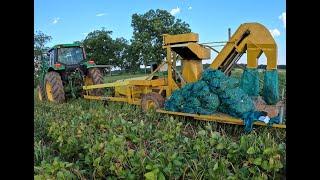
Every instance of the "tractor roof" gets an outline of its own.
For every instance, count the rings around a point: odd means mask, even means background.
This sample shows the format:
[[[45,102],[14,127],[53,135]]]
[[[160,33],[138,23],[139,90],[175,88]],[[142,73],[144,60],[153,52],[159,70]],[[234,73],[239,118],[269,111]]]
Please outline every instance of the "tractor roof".
[[[82,47],[81,44],[75,43],[71,43],[73,44],[58,44],[52,47],[49,51],[50,51],[55,48],[71,47]]]

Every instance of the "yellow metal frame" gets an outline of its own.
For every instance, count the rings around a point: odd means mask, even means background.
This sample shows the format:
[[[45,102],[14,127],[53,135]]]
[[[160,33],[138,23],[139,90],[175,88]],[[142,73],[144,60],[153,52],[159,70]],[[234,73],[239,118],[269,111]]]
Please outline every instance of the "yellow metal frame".
[[[188,83],[194,82],[200,79],[201,76],[203,71],[203,66],[202,61],[198,60],[183,60],[182,63],[182,76],[186,81]]]
[[[199,41],[199,37],[197,33],[186,33],[182,34],[172,35],[167,34],[163,34],[163,39],[164,45],[175,44],[180,43],[197,42]]]
[[[122,80],[111,83],[99,84],[93,85],[83,86],[83,89],[87,92],[84,96],[85,99],[98,100],[114,101],[119,102],[125,102],[131,104],[137,105],[141,105],[141,96],[142,94],[146,94],[150,92],[153,92],[153,90],[159,91],[159,94],[168,89],[167,84],[167,79],[165,78],[161,78],[153,80],[140,80],[136,78],[137,79],[134,79]],[[116,90],[116,96],[97,96],[89,95],[88,91],[89,91],[93,89],[98,89],[101,88],[119,88],[117,89]]]
[[[172,92],[178,89],[186,83],[194,82],[199,79],[202,72],[202,66],[201,59],[210,59],[210,50],[201,45],[197,44],[199,39],[198,34],[192,33],[186,33],[188,34],[170,35],[167,34],[163,35],[163,46],[166,50],[166,61],[161,64],[158,68],[149,75],[144,77],[121,80],[111,83],[92,85],[86,84],[83,88],[87,93],[84,97],[85,99],[121,102],[137,105],[141,105],[141,101],[142,95],[155,91],[161,94],[165,91],[166,98],[167,97],[171,96]],[[257,67],[256,60],[264,51],[268,59],[267,69],[272,69],[276,68],[276,61],[277,47],[269,31],[263,26],[257,23],[247,23],[242,25],[241,25],[231,39],[214,60],[210,67],[216,69],[223,65],[227,59],[226,56],[234,51],[241,52],[248,51],[248,67]],[[158,109],[157,112],[162,113],[187,117],[191,117],[197,120],[212,121],[231,124],[243,125],[243,120],[219,113],[211,115],[201,115],[177,112],[174,112]],[[176,73],[172,73],[176,70],[176,50],[180,48],[186,49],[195,55],[196,59],[182,59],[182,64],[184,64],[182,68],[182,77],[178,72],[177,74],[182,80],[181,84],[177,84],[176,79]],[[99,88],[115,88],[115,96],[93,96],[88,93],[90,90]],[[152,79],[155,73],[159,71],[161,67],[166,64],[168,64],[167,77]],[[251,34],[240,43],[238,43],[241,36],[248,29],[250,30]],[[271,127],[282,128],[286,128],[286,125],[280,124],[275,124]],[[259,122],[255,122],[254,125],[266,125],[265,123]],[[152,101],[148,104],[152,107]]]
[[[210,66],[211,68],[216,69],[221,68],[226,62],[228,56],[231,56],[236,53],[243,53],[247,52],[247,64],[248,68],[257,68],[258,64],[258,59],[264,52],[267,59],[267,70],[277,69],[277,45],[274,39],[269,31],[266,27],[261,24],[257,23],[245,23],[240,25],[240,26],[220,52],[215,58]],[[248,34],[245,36],[243,35]]]

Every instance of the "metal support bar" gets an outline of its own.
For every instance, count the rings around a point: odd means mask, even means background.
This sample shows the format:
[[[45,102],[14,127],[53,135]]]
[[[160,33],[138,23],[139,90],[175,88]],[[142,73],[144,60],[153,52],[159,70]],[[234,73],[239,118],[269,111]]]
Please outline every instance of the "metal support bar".
[[[207,47],[209,48],[217,53],[219,53],[219,51],[215,49],[211,46],[205,45],[202,46]]]
[[[87,86],[83,86],[83,90],[88,90],[93,89],[104,88],[111,87],[124,86],[129,84],[129,82],[128,81],[124,81],[122,82],[116,82],[112,83],[100,84]]]
[[[126,102],[130,104],[139,105],[141,105],[141,99],[136,98],[132,98],[132,101],[130,102],[128,102],[128,98],[126,97],[114,97],[102,96],[98,96],[84,95],[84,99],[97,100],[109,101],[122,102]]]
[[[148,76],[146,79],[146,80],[150,80],[154,74],[160,70],[160,68],[166,64],[166,62],[162,62],[153,72],[149,75]]]

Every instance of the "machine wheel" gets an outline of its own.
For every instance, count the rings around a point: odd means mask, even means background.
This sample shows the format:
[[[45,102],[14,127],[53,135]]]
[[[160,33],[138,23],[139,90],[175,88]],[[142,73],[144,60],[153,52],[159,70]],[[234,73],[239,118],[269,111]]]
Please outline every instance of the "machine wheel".
[[[150,109],[158,109],[163,107],[164,105],[164,99],[160,94],[153,92],[149,93],[148,93],[142,96],[141,103],[142,110],[145,112]]]
[[[52,71],[50,72],[48,72],[45,77],[45,92],[47,100],[54,102],[61,103],[65,101],[65,94],[63,84],[61,78],[61,77],[58,72]]]
[[[40,83],[37,87],[37,90],[38,98],[40,101],[44,101],[45,99],[44,90],[42,85],[41,87]]]
[[[85,85],[90,85],[103,84],[103,76],[99,69],[97,68],[90,68],[88,71],[88,73],[86,77],[85,78]],[[100,96],[104,95],[103,94],[103,89],[92,89],[94,90],[89,90],[89,95]]]

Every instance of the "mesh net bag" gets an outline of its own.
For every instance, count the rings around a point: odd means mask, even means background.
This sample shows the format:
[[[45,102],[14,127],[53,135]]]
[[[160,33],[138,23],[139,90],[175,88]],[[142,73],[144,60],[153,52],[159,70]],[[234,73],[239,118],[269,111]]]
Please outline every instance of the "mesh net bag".
[[[211,92],[208,85],[203,81],[199,81],[197,82],[188,84],[179,90],[176,90],[169,98],[165,103],[165,108],[166,110],[182,112],[188,113],[203,114],[211,114],[215,113],[220,103],[218,95],[215,94]]]
[[[230,77],[224,76],[226,75],[219,70],[217,70],[207,69],[202,75],[201,80],[206,82],[213,93],[219,93],[223,92],[227,89],[229,88],[233,88],[238,87],[240,83],[239,82],[237,79]]]
[[[173,93],[165,103],[165,110],[188,113],[209,115],[218,112],[226,113],[232,116],[238,117],[244,120],[245,128],[246,131],[251,131],[253,122],[261,116],[264,112],[255,111],[255,106],[253,101],[246,91],[240,88],[240,82],[234,78],[225,76],[225,74],[219,70],[206,69],[203,73],[199,81],[192,83],[186,85],[180,89],[173,92]],[[277,73],[270,72],[265,75],[265,84],[273,83],[269,89],[265,89],[265,93],[273,95],[269,100],[272,101],[276,100],[278,90],[273,78],[277,78]],[[256,85],[256,80],[254,80],[252,87],[247,89],[255,95],[259,90],[259,86]],[[246,81],[250,81],[249,75],[243,75],[243,79]]]
[[[259,94],[260,89],[259,84],[259,73],[257,69],[253,68],[246,68],[243,73],[241,79],[240,85],[241,89],[242,89],[250,96],[258,96]]]
[[[276,69],[274,70],[268,70],[265,72],[264,79],[263,96],[264,99],[266,103],[270,105],[272,104],[276,104],[279,100],[279,91],[278,86],[279,88],[278,81],[278,74]]]
[[[241,113],[252,110],[255,107],[252,101],[249,97],[243,90],[239,88],[240,83],[237,79],[225,76],[225,74],[219,70],[208,69],[204,71],[200,80],[194,83],[190,83],[186,85],[180,89],[175,91],[169,99],[165,102],[165,109],[172,111],[178,111],[187,113],[208,114],[212,114],[218,111],[218,107],[221,112],[227,113],[231,115],[235,115],[240,116]]]
[[[254,111],[254,104],[252,100],[241,88],[237,87],[237,88],[230,89],[226,89],[223,93],[222,92],[219,96],[221,102],[221,106],[219,107],[219,111],[222,112],[226,113],[233,116],[240,117],[245,113],[247,112]]]

